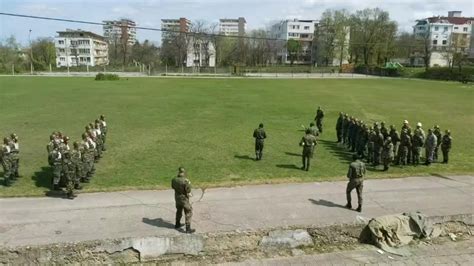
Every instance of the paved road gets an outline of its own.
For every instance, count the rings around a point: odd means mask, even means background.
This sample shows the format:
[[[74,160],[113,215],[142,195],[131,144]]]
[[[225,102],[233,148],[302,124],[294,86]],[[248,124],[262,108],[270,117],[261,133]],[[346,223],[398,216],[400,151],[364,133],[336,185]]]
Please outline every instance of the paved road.
[[[352,223],[359,219],[358,216],[369,218],[387,214],[414,211],[420,211],[428,215],[440,215],[473,214],[474,176],[457,176],[453,177],[415,177],[400,179],[376,180],[367,180],[364,185],[364,205],[362,214],[344,208],[346,182],[331,182],[296,184],[265,185],[210,189],[206,190],[203,196],[200,190],[194,190],[193,204],[194,212],[193,225],[200,232],[206,232],[259,229],[295,225],[328,225],[338,223]],[[135,237],[180,234],[173,229],[175,211],[173,192],[169,191],[139,191],[81,194],[74,201],[58,198],[20,198],[0,199],[0,246],[18,246],[128,237]]]
[[[393,255],[386,253],[380,254],[375,247],[367,247],[362,250],[347,251],[285,258],[279,258],[259,260],[252,260],[236,263],[226,263],[221,265],[230,266],[253,266],[276,265],[290,265],[294,266],[299,265],[474,265],[474,239],[472,236],[470,239],[458,242],[449,242],[438,245],[430,245],[422,244],[410,248],[411,256],[402,257]]]

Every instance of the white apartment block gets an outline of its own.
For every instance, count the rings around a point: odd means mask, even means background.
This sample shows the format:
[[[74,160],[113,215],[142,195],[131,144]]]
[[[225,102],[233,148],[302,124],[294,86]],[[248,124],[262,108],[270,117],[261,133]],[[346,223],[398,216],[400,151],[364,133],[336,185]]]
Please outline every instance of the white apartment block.
[[[219,22],[219,33],[228,36],[244,36],[246,31],[246,22],[245,18],[241,17],[240,17],[236,19],[220,19]]]
[[[293,62],[296,64],[312,64],[313,53],[313,49],[312,44],[314,36],[315,28],[319,22],[316,20],[303,20],[295,19],[293,20],[285,20],[273,25],[270,30],[270,34],[272,38],[276,38],[288,41],[288,40],[293,39],[299,41],[302,47],[299,55],[297,61]],[[289,64],[291,63],[290,58],[288,52],[285,47],[286,44],[283,44],[281,50],[277,55],[278,57],[277,61],[281,63]]]
[[[136,43],[137,39],[136,28],[136,24],[134,21],[127,19],[123,19],[119,20],[103,21],[103,33],[105,37],[109,43],[120,43],[124,40],[126,40],[128,45],[132,46]]]
[[[461,16],[461,11],[450,11],[447,18],[439,16],[422,19],[417,21],[417,23],[414,27],[414,33],[416,37],[422,39],[426,38],[430,45],[431,55],[429,66],[448,66],[452,59],[450,55],[454,52],[461,52],[469,55],[473,55],[472,37],[474,18]],[[411,64],[420,66],[424,64],[423,58],[418,55],[420,54],[415,54],[411,60]]]
[[[56,63],[57,67],[91,66],[95,66],[108,65],[109,62],[108,57],[108,45],[104,37],[88,31],[67,29],[66,31],[59,31],[57,36],[54,40],[56,51]]]
[[[178,19],[162,19],[161,22],[162,38],[162,42],[163,42],[178,35],[178,33],[183,32],[189,32],[191,25],[191,21],[185,18],[180,18]]]
[[[188,47],[186,61],[186,67],[215,67],[216,61],[216,51],[213,43],[207,40],[202,40],[191,38],[188,43]]]

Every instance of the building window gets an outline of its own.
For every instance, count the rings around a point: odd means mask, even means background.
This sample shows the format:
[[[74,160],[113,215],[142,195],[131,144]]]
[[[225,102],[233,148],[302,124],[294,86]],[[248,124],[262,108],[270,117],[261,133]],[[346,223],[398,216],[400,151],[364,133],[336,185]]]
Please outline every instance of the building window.
[[[59,51],[60,53],[64,53],[65,51],[65,49],[64,48],[60,48]]]
[[[443,40],[442,43],[444,45],[448,44],[447,43],[447,40]]]
[[[310,28],[310,26],[304,26],[304,30],[309,30]]]
[[[454,27],[454,30],[458,30],[458,27]]]
[[[448,27],[446,25],[444,28],[444,31],[448,31]]]
[[[463,32],[467,32],[468,31],[468,27],[464,27],[463,30]]]
[[[307,38],[310,36],[307,34],[301,34],[300,37],[303,38]]]
[[[437,45],[437,40],[433,40],[433,45]]]
[[[59,39],[58,44],[63,45],[64,45],[64,40],[60,40]]]
[[[64,57],[60,57],[60,61],[63,61],[64,63],[65,59]]]
[[[436,25],[434,28],[434,31],[438,31],[439,29],[438,25],[437,27]]]

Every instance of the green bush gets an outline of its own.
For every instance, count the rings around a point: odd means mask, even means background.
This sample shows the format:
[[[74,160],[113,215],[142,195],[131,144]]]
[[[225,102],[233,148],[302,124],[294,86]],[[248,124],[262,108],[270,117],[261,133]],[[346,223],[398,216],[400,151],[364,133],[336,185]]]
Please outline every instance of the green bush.
[[[401,76],[401,69],[397,68],[387,68],[374,65],[359,65],[355,66],[354,71],[356,73],[369,75],[384,76],[397,77]]]
[[[418,74],[417,77],[419,78],[428,79],[443,80],[452,81],[473,82],[474,76],[474,67],[464,67],[460,72],[458,68],[440,67],[434,67]]]
[[[119,76],[115,74],[110,74],[98,73],[95,78],[95,80],[99,81],[103,81],[108,80],[108,81],[119,80]]]

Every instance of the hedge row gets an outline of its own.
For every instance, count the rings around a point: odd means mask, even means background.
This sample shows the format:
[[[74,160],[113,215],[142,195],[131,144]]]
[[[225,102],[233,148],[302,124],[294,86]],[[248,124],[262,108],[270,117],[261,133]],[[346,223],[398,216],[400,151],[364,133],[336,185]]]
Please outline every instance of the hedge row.
[[[95,80],[99,81],[112,80],[119,80],[119,76],[115,74],[110,74],[98,73],[95,78]]]

